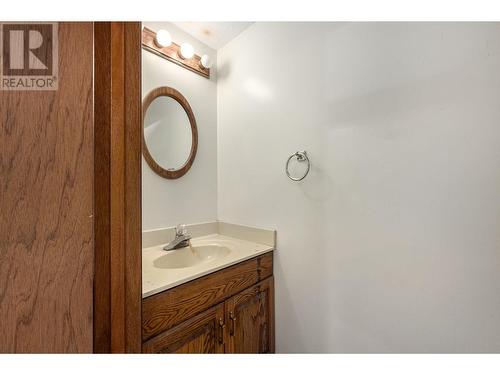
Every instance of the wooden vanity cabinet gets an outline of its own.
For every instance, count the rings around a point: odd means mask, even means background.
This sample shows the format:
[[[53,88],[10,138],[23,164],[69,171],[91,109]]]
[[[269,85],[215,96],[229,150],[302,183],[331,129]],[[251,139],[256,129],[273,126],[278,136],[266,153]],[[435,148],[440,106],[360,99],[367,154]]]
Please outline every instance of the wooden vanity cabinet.
[[[224,302],[201,313],[169,330],[166,331],[143,344],[143,353],[173,353],[177,354],[200,353],[225,353],[224,344],[225,339],[224,336]]]
[[[274,309],[273,276],[262,282],[232,297],[225,302],[226,321],[229,326],[227,330],[226,351],[230,353],[274,353]]]
[[[143,353],[274,353],[274,282],[272,274],[272,252],[263,255],[240,263],[147,298],[143,299]]]

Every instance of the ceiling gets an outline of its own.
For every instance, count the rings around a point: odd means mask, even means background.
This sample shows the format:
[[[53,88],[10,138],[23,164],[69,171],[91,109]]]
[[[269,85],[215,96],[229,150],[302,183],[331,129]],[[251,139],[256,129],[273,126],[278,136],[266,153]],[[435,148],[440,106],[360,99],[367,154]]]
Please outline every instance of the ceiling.
[[[254,23],[252,22],[172,22],[178,27],[215,50],[217,50],[222,47],[251,25]]]

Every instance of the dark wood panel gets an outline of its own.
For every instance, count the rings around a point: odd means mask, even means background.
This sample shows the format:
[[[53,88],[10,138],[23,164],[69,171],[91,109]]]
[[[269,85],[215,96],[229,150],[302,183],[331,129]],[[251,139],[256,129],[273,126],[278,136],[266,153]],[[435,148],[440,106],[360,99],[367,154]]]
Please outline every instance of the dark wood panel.
[[[143,340],[146,340],[186,320],[202,311],[259,282],[261,274],[268,274],[265,270],[269,268],[270,261],[272,270],[272,252],[259,257],[251,259],[166,291],[147,298],[143,299],[142,332]],[[265,269],[261,265],[266,265]]]
[[[142,344],[141,334],[142,294],[142,197],[141,192],[142,182],[141,175],[142,136],[143,130],[142,124],[141,65],[141,22],[136,22],[123,22],[125,68],[123,76],[124,88],[125,132],[125,156],[124,160],[125,172],[125,193],[123,201],[125,213],[125,236],[126,240],[125,247],[125,315],[126,319],[125,346],[124,351],[131,353],[140,353]]]
[[[141,330],[142,300],[142,195],[141,191],[142,183],[142,114],[142,102],[141,85],[142,81],[141,68],[141,22],[124,22],[125,70],[123,77],[125,88],[124,92],[125,128],[125,196],[123,201],[125,209],[125,233],[126,237],[125,254],[125,314],[126,318],[125,339],[125,351],[131,353],[140,353],[142,344]]]
[[[98,322],[95,327],[95,352],[141,352],[141,304],[142,296],[141,273],[141,149],[142,129],[141,112],[140,23],[104,22],[95,24],[95,81],[95,121],[96,135],[95,146],[95,165],[96,229],[95,233],[96,259],[95,311]]]
[[[226,321],[229,327],[227,331],[227,348],[230,353],[246,353],[250,354],[261,353],[274,353],[274,297],[273,278],[271,277],[238,294],[226,301]]]
[[[269,301],[269,316],[268,320],[269,328],[269,353],[275,353],[275,294],[274,281],[274,277],[271,277],[265,280],[268,284],[267,297]]]
[[[93,145],[92,122],[93,99],[92,90],[93,34],[92,23],[59,23],[59,79],[57,91],[0,91],[0,208],[0,352],[92,352],[93,248]]]
[[[111,349],[111,291],[110,266],[111,262],[110,243],[110,230],[111,226],[110,215],[110,192],[111,128],[111,89],[108,78],[111,68],[111,60],[110,56],[111,50],[111,22],[96,22],[94,26],[94,41],[95,45],[94,58],[95,89],[94,106],[94,161],[94,225],[95,247],[94,314],[94,352],[101,353],[109,353]]]
[[[143,353],[165,353],[190,354],[213,353],[224,353],[224,331],[225,327],[224,320],[224,304],[222,303],[200,313],[194,317],[188,320],[144,343],[143,348]]]
[[[259,280],[262,280],[269,277],[273,275],[273,253],[270,253],[258,258],[258,264]]]

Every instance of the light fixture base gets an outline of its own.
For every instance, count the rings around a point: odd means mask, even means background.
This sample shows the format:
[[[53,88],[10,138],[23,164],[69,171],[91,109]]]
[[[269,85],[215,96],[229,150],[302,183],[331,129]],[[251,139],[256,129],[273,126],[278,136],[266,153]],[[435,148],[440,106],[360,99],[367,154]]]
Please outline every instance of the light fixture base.
[[[180,46],[174,42],[169,46],[161,48],[155,42],[156,33],[152,30],[146,27],[144,27],[142,31],[142,46],[144,49],[180,66],[204,77],[210,80],[210,69],[206,68],[201,65],[201,57],[195,54],[189,59],[182,59],[180,52]]]

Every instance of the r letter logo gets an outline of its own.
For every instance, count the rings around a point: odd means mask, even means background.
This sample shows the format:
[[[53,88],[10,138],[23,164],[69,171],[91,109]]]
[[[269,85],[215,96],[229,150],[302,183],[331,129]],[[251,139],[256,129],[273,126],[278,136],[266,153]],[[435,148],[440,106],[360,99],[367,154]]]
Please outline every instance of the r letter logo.
[[[0,23],[0,42],[1,46],[0,53],[0,90],[57,90],[58,86],[58,23]]]

